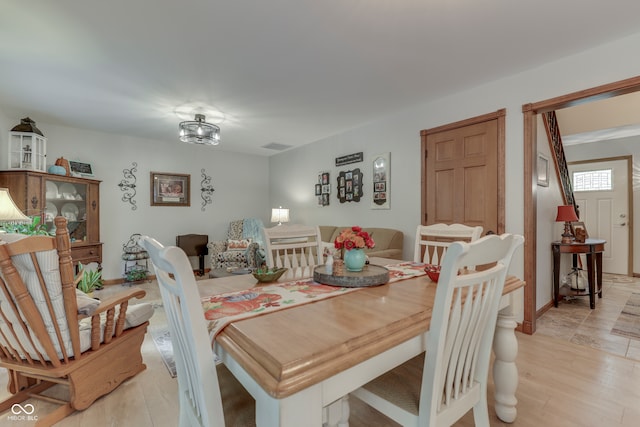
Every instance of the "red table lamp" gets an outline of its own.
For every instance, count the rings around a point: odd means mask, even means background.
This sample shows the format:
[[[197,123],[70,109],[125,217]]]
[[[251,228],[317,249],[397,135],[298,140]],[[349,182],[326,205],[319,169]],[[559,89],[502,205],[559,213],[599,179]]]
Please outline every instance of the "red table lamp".
[[[571,243],[574,239],[571,229],[570,223],[579,220],[572,205],[563,205],[557,207],[557,213],[556,222],[565,222],[564,232],[562,235],[562,243]]]

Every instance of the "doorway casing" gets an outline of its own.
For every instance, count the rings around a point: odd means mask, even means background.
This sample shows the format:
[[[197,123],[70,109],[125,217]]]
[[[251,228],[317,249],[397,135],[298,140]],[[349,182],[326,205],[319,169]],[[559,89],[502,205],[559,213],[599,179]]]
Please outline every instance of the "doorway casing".
[[[536,115],[576,105],[581,103],[604,99],[633,92],[640,91],[640,76],[611,83],[538,102],[526,104],[522,106],[524,127],[523,149],[524,159],[524,232],[525,237],[524,250],[524,279],[527,284],[524,291],[524,308],[522,329],[524,333],[533,334],[536,328],[536,264],[537,250],[536,243],[537,221],[537,154]]]

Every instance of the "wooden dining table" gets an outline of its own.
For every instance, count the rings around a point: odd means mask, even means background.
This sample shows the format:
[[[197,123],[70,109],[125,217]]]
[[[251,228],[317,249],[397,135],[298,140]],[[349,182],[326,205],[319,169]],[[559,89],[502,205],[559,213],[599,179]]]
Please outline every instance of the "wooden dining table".
[[[425,275],[379,286],[367,287],[333,297],[231,322],[215,337],[214,352],[256,400],[256,420],[259,427],[347,426],[349,413],[348,394],[383,373],[425,351],[425,347],[437,285]],[[518,290],[525,285],[519,278],[509,276],[505,285],[494,340],[494,360],[495,407],[498,417],[505,422],[513,422],[516,417],[516,391],[518,380],[516,364],[517,347],[514,303],[523,296]],[[197,281],[202,297],[255,287],[256,281],[250,274]],[[370,263],[378,265],[397,264],[398,260],[372,258]]]

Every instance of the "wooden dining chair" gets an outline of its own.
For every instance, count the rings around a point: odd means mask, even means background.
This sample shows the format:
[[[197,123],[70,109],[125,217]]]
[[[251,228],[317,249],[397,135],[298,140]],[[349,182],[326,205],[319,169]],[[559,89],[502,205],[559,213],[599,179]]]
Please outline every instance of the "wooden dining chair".
[[[174,353],[178,383],[179,415],[179,426],[223,427],[228,426],[255,426],[255,401],[223,364],[216,365],[196,284],[191,265],[184,251],[174,246],[165,247],[153,238],[142,236],[139,243],[149,254],[154,267],[166,314]]]
[[[479,239],[482,233],[484,227],[478,226],[473,227],[462,224],[441,224],[423,225],[418,225],[416,233],[414,252],[414,262],[422,262],[427,264],[440,265],[441,261],[449,246],[453,241],[465,241],[469,242]]]
[[[264,230],[266,240],[267,256],[267,266],[270,268],[287,268],[288,270],[283,277],[290,279],[309,277],[313,276],[314,266],[322,264],[322,259],[321,238],[319,226],[292,225],[281,225],[270,228]]]
[[[426,346],[426,352],[373,380],[351,394],[373,407],[403,426],[423,427],[450,426],[472,408],[476,426],[489,426],[487,399],[487,381],[492,343],[499,305],[508,269],[515,249],[523,243],[523,236],[504,234],[487,236],[470,243],[455,242],[450,245],[443,259]],[[487,269],[457,274],[469,265],[483,266]]]
[[[66,218],[55,217],[56,236],[7,234],[1,234],[0,253],[0,366],[8,370],[10,396],[0,403],[0,414],[18,404],[34,407],[32,403],[22,403],[31,398],[55,404],[61,405],[47,414],[35,405],[39,425],[51,426],[77,410],[86,409],[98,398],[111,392],[126,380],[146,369],[142,359],[141,347],[153,309],[149,303],[130,305],[131,299],[144,297],[144,290],[132,289],[113,294],[98,301],[77,290],[74,283],[74,269],[71,256],[71,246]],[[61,393],[47,389],[55,386],[68,388]]]

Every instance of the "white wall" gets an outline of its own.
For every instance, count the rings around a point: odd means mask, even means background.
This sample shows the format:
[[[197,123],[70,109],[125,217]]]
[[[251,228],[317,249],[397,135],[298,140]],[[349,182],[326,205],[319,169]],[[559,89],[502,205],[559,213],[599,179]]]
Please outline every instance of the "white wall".
[[[269,167],[270,171],[271,204],[290,207],[294,222],[313,224],[356,224],[398,228],[405,233],[405,258],[411,255],[415,228],[420,219],[420,130],[445,124],[506,108],[506,232],[523,233],[523,191],[531,191],[523,188],[523,130],[522,105],[534,102],[638,75],[640,74],[640,57],[637,53],[640,37],[640,33],[590,50],[467,90],[409,109],[313,144],[272,156]],[[391,211],[371,211],[368,200],[371,196],[371,189],[365,187],[365,202],[338,204],[335,194],[335,171],[361,167],[365,170],[364,182],[371,182],[370,160],[374,155],[386,151],[391,151]],[[313,188],[319,170],[329,170],[332,174],[332,191],[331,206],[324,208],[315,207]],[[359,151],[365,152],[365,162],[338,168],[333,167],[335,157]],[[523,250],[515,255],[512,272],[523,277]],[[549,259],[550,255],[539,245],[539,255]],[[547,302],[538,300],[538,307]],[[430,77],[425,69],[425,80]],[[546,290],[540,299],[549,294]]]
[[[268,158],[225,152],[217,147],[203,147],[180,143],[177,138],[165,141],[149,140],[52,125],[38,121],[37,117],[32,117],[47,139],[47,164],[53,164],[58,157],[92,163],[96,180],[101,180],[100,192],[101,240],[103,244],[103,278],[108,279],[118,279],[122,277],[123,264],[121,260],[122,248],[132,233],[150,234],[166,246],[175,244],[175,235],[192,233],[209,235],[209,241],[225,239],[229,221],[247,217],[257,217],[267,222],[270,213],[268,179]],[[191,174],[191,207],[150,207],[150,171]],[[136,189],[137,210],[131,210],[131,204],[121,201],[123,192],[117,185],[124,179],[123,170],[132,168],[132,162],[138,162]],[[7,138],[9,129],[19,122],[19,116],[7,119],[0,115],[0,168],[6,168]],[[201,171],[204,167],[206,174],[212,177],[212,184],[215,190],[212,204],[206,206],[205,212],[201,211]],[[191,262],[197,265],[197,258]]]

